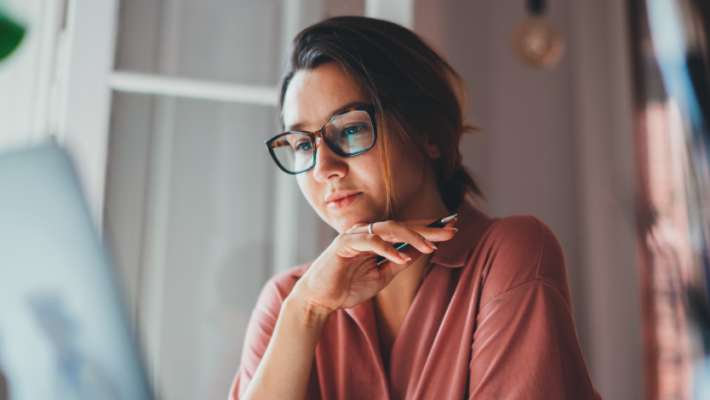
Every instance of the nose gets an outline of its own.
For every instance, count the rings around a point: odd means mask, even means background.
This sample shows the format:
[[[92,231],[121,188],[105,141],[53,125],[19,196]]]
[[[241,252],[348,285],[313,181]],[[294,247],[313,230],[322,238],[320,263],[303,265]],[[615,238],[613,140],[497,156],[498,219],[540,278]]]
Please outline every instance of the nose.
[[[316,156],[315,165],[313,171],[313,175],[317,182],[326,182],[331,179],[342,178],[347,174],[348,168],[346,160],[336,154],[318,137],[316,140]]]

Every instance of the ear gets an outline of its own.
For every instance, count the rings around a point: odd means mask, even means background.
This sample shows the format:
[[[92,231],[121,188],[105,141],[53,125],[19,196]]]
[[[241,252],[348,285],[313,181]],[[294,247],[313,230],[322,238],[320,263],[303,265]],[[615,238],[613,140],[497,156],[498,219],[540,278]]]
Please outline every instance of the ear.
[[[440,150],[439,150],[437,145],[429,138],[425,147],[426,149],[427,154],[432,160],[440,158],[441,156]]]

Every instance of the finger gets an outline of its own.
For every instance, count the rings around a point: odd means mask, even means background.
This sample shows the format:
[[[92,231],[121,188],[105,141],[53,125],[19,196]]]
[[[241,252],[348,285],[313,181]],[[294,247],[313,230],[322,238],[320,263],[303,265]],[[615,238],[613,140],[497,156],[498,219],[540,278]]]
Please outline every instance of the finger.
[[[370,224],[360,223],[354,225],[345,233],[352,234],[370,234],[369,227],[372,226],[372,234],[378,234],[376,227],[387,221],[377,221],[379,222],[374,222]]]
[[[440,242],[447,241],[451,239],[455,236],[459,229],[453,227],[433,228],[426,227],[420,226],[411,226],[410,229],[411,229],[428,240],[434,242]]]
[[[361,223],[357,223],[350,228],[345,233],[353,234],[364,233],[368,232],[368,227],[370,224]]]
[[[376,225],[376,230],[373,229],[373,232],[381,237],[385,240],[392,243],[407,243],[416,249],[423,253],[430,253],[436,250],[436,246],[434,243],[415,231],[410,227],[402,225],[394,221],[384,221]]]
[[[370,224],[364,223],[358,223],[352,226],[346,233],[358,234],[359,233],[369,233],[369,227],[372,226],[373,233],[377,234],[376,230],[379,225],[384,222],[390,222],[388,221],[378,221]],[[426,227],[432,223],[439,220],[431,219],[420,219],[418,220],[394,221],[397,223],[404,226],[411,227]],[[455,217],[446,223],[444,227],[434,229],[444,229],[453,227],[456,223],[458,219]]]
[[[347,252],[339,255],[347,257],[352,257],[367,252],[373,253],[383,257],[397,264],[405,264],[412,260],[407,254],[400,252],[393,247],[392,244],[384,240],[380,236],[373,234],[358,234],[356,235],[350,235],[344,240],[343,247]]]
[[[431,219],[422,219],[420,220],[411,220],[401,221],[400,224],[407,226],[421,226],[425,227],[439,220]],[[456,223],[458,219],[459,218],[455,217],[454,218],[450,220],[446,223],[445,227],[453,227]]]
[[[382,283],[384,287],[400,272],[413,263],[409,262],[406,264],[398,264],[387,261],[389,260],[383,260],[385,261],[377,266],[383,279]],[[420,255],[422,253],[416,252]]]
[[[447,222],[444,226],[444,228],[447,228],[454,227],[457,222],[458,222],[458,218],[456,217],[454,217],[454,218]]]
[[[453,226],[457,223],[457,218],[453,218],[446,223],[443,227],[430,227],[422,224],[428,221],[426,220],[405,221],[403,224],[411,224],[409,227],[427,239],[434,242],[440,242],[452,239],[459,230]]]
[[[436,245],[430,240],[406,226],[402,225],[397,222],[389,220],[390,221],[383,221],[372,224],[372,233],[380,237],[384,240],[391,243],[407,243],[423,253],[430,253],[436,250]],[[350,234],[369,234],[369,228],[370,224],[356,224],[347,232]],[[449,240],[444,235],[442,240]]]
[[[438,220],[436,219],[419,219],[415,220],[408,220],[399,222],[403,225],[408,226],[426,226]]]
[[[411,261],[408,262],[408,264],[412,264],[413,263],[424,254],[410,246],[406,246],[406,247],[400,250],[398,250],[411,258]],[[385,265],[383,264],[389,263],[389,260],[385,259],[381,259],[383,260],[378,261],[378,266]]]
[[[411,227],[414,226],[426,226],[436,221],[437,220],[431,219],[427,219],[423,220],[418,220],[396,221],[377,221],[369,224],[365,223],[358,223],[354,225],[345,232],[347,233],[356,234],[365,233],[369,233],[369,227],[372,226],[372,234],[380,234],[382,225],[384,223],[390,222],[394,222],[400,225]],[[446,225],[452,225],[455,223],[456,217],[450,221]]]
[[[409,220],[404,222],[384,221],[371,224],[356,224],[347,232],[351,234],[356,234],[369,233],[370,226],[372,225],[373,233],[392,243],[408,243],[418,250],[424,253],[431,253],[437,248],[435,243],[447,241],[453,238],[458,230],[453,226],[457,221],[456,217],[446,223],[445,227],[428,227],[423,224],[432,220]]]

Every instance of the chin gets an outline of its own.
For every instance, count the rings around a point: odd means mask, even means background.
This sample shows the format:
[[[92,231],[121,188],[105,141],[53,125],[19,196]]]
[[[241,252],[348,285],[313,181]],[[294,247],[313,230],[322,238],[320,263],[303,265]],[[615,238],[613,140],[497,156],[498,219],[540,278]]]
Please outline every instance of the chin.
[[[358,212],[354,211],[341,215],[329,215],[326,222],[339,232],[341,233],[346,231],[356,224],[368,224],[380,220],[379,213],[377,217],[370,212]]]
[[[342,216],[340,217],[332,217],[328,220],[325,221],[337,231],[341,233],[348,231],[353,225],[364,222],[361,219],[353,218],[353,216]]]

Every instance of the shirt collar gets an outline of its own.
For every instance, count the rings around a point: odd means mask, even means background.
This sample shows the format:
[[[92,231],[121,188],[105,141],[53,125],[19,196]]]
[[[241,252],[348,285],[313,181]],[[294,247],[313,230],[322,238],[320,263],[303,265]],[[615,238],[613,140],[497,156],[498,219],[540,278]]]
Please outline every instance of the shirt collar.
[[[456,209],[457,221],[454,226],[458,229],[457,234],[449,241],[441,242],[437,244],[438,249],[430,259],[430,263],[453,268],[461,267],[465,265],[481,236],[486,229],[494,220],[489,217],[478,209],[467,200],[464,200],[460,206]]]

